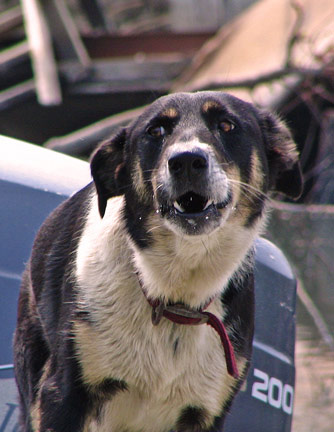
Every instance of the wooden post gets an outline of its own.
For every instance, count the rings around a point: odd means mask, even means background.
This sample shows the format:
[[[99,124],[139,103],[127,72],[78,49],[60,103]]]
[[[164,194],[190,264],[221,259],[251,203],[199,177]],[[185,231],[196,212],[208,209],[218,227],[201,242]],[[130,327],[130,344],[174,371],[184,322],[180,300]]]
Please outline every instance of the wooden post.
[[[38,0],[21,0],[22,7],[23,11],[25,28],[28,40],[33,69],[38,101],[43,105],[53,105],[60,104],[62,100],[61,90],[57,71],[57,67],[53,52],[52,41],[45,18]]]
[[[42,4],[43,10],[48,20],[49,29],[53,36],[56,49],[61,61],[74,61],[80,64],[83,72],[87,70],[91,67],[91,60],[83,43],[75,23],[70,14],[67,6],[64,0],[43,0]]]

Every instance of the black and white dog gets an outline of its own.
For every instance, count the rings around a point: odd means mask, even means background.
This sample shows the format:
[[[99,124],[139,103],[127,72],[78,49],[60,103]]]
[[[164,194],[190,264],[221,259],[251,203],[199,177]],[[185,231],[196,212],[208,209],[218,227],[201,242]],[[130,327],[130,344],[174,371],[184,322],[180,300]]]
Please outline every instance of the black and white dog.
[[[92,157],[91,168],[94,182],[66,201],[51,214],[38,233],[21,288],[14,345],[16,377],[20,396],[20,431],[59,432],[124,432],[221,431],[224,417],[247,372],[252,346],[254,309],[253,274],[253,244],[264,224],[268,190],[276,190],[293,197],[300,196],[302,185],[297,152],[288,129],[274,116],[230,95],[218,92],[200,92],[195,94],[181,93],[162,97],[148,107],[140,117],[110,140],[101,145]]]

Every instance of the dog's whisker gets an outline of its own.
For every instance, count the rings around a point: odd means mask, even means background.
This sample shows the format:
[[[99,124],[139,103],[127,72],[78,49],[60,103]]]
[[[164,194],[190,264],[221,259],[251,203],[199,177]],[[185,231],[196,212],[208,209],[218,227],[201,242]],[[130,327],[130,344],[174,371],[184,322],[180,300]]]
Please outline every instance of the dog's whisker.
[[[206,250],[206,254],[209,255],[209,250],[207,246],[204,241],[205,240],[201,240],[201,242],[205,250]]]
[[[160,189],[163,188],[164,185],[161,183],[155,187],[154,192],[156,192]]]
[[[152,227],[145,232],[150,233],[156,230],[163,228],[163,224],[159,224],[161,225],[157,225],[153,227]]]
[[[229,182],[232,183],[239,185],[244,190],[248,192],[255,197],[265,199],[270,199],[270,196],[264,192],[257,188],[251,185],[241,181],[232,179],[229,179]]]
[[[231,162],[221,162],[217,165],[221,168],[223,168],[231,166],[233,163],[234,162],[229,161]]]

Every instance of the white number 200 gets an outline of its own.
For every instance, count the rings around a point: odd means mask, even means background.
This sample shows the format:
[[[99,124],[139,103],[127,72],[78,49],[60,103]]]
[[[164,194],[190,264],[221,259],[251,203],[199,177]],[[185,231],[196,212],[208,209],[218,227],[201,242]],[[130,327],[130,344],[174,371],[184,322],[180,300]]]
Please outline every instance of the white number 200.
[[[293,406],[293,402],[294,390],[292,386],[288,384],[284,384],[278,379],[274,377],[269,377],[268,374],[258,369],[254,369],[254,376],[260,380],[253,383],[252,390],[252,396],[257,399],[272,406],[273,408],[281,409],[286,413],[290,415],[292,414]]]

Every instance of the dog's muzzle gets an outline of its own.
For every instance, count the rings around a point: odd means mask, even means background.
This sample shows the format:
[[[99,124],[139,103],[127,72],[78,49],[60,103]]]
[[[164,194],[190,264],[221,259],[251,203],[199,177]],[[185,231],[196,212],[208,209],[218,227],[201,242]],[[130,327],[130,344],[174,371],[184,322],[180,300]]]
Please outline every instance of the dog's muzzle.
[[[217,168],[213,171],[211,166],[210,155],[199,147],[190,151],[173,152],[168,158],[166,178],[161,182],[161,186],[158,191],[158,196],[159,208],[161,215],[180,227],[188,234],[192,235],[205,233],[213,229],[218,226],[222,217],[222,210],[226,208],[232,199],[232,194],[228,187],[228,183],[225,173]]]

